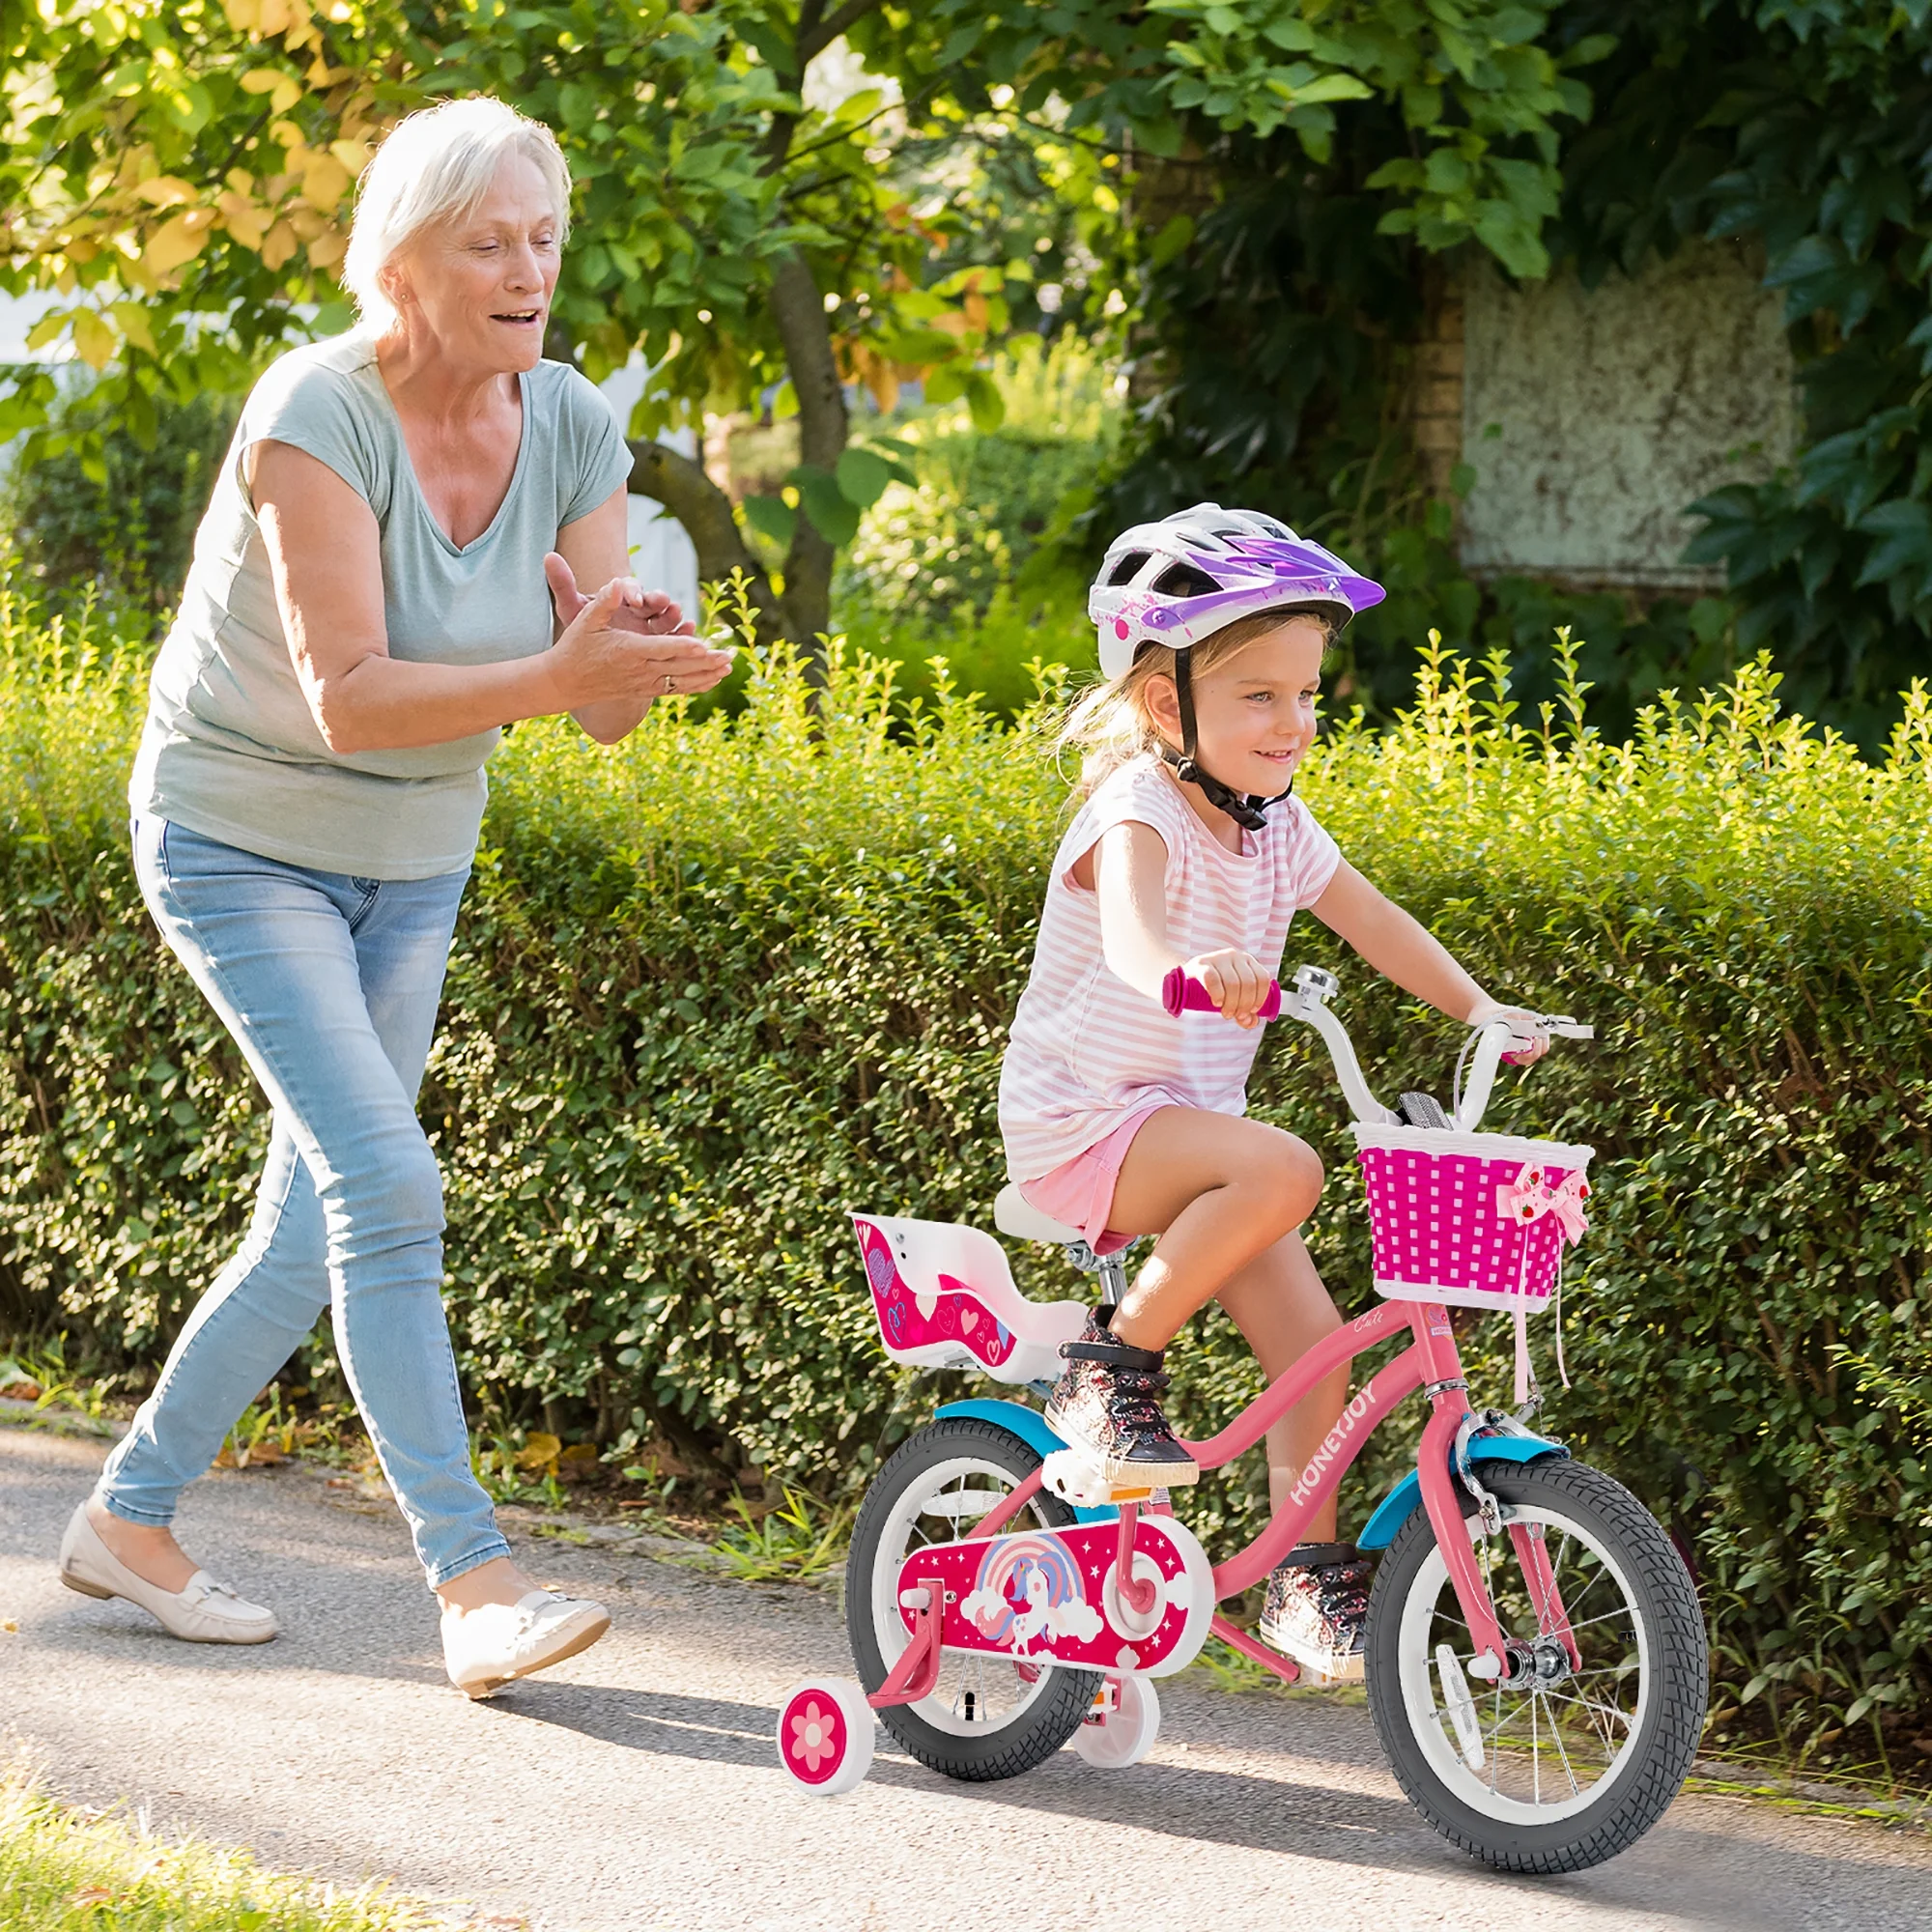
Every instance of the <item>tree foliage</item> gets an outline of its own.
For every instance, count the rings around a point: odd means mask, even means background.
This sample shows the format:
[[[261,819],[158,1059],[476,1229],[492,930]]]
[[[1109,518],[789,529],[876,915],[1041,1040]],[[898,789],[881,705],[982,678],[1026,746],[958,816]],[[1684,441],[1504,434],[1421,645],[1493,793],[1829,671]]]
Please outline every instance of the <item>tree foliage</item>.
[[[917,206],[916,168],[949,146],[1015,142],[1047,155],[1036,176],[1117,221],[1122,195],[1107,175],[1130,150],[1176,154],[1198,125],[1283,132],[1318,162],[1333,146],[1338,102],[1384,102],[1410,141],[1385,171],[1385,224],[1435,249],[1472,238],[1526,273],[1543,265],[1537,231],[1554,192],[1555,116],[1582,112],[1587,97],[1538,41],[1548,10],[1528,0],[1332,6],[1255,0],[901,6],[860,0],[43,0],[7,11],[3,58],[10,142],[0,168],[0,286],[57,290],[65,299],[36,329],[37,347],[64,338],[103,379],[102,400],[139,432],[151,429],[155,395],[237,387],[277,344],[348,320],[337,283],[354,179],[386,128],[411,108],[456,94],[490,92],[553,126],[577,173],[576,232],[555,304],[560,342],[595,377],[640,355],[654,372],[635,422],[636,485],[667,502],[692,531],[706,576],[746,568],[770,628],[808,638],[823,626],[833,553],[900,466],[889,444],[854,445],[841,384],[856,375],[882,392],[904,372],[925,374],[932,397],[965,394],[987,423],[1000,408],[981,353],[1008,325],[1008,290],[1031,282],[1030,261],[946,257],[978,225],[972,206]],[[704,412],[773,394],[800,418],[801,462],[782,495],[751,512],[785,559],[769,581],[729,500],[661,435]],[[806,82],[813,61],[842,36],[863,52],[881,84],[816,106]],[[44,428],[52,378],[29,368],[0,407],[0,433]],[[1131,262],[1139,248],[1129,227],[1111,251]],[[1153,240],[1155,257],[1185,240],[1179,228]]]
[[[1737,597],[1740,647],[1772,646],[1801,704],[1834,715],[1869,740],[1895,712],[1898,691],[1926,668],[1932,630],[1932,41],[1925,35],[1932,0],[1735,0],[1631,9],[1579,0],[1577,23],[1618,15],[1619,50],[1604,70],[1600,119],[1577,142],[1567,168],[1563,242],[1586,276],[1627,270],[1693,237],[1746,237],[1764,250],[1766,286],[1780,291],[1804,398],[1804,442],[1792,472],[1762,485],[1730,485],[1693,506],[1707,521],[1690,557],[1725,564]]]
[[[1549,257],[1593,284],[1701,239],[1743,239],[1763,251],[1766,285],[1780,291],[1805,399],[1803,448],[1790,474],[1720,490],[1690,508],[1705,520],[1689,559],[1726,566],[1729,605],[1665,602],[1643,613],[1602,599],[1572,610],[1593,639],[1605,725],[1622,729],[1661,682],[1706,682],[1759,647],[1771,648],[1796,703],[1877,744],[1932,639],[1932,460],[1924,456],[1932,385],[1932,13],[1929,1],[1569,0],[1543,13],[1535,36],[1559,74],[1588,73],[1592,90],[1534,151],[1555,187],[1537,233]],[[1411,170],[1412,131],[1380,98],[1346,105],[1325,155],[1281,137],[1228,136],[1207,152],[1215,192],[1189,243],[1151,270],[1148,292],[1150,392],[1143,433],[1109,512],[1126,517],[1191,495],[1258,495],[1356,547],[1387,575],[1397,595],[1355,637],[1357,689],[1383,706],[1402,701],[1421,629],[1431,621],[1461,639],[1520,645],[1553,608],[1548,594],[1522,582],[1479,586],[1463,575],[1448,541],[1454,504],[1433,500],[1404,419],[1427,278],[1424,227],[1392,193],[1393,169]]]

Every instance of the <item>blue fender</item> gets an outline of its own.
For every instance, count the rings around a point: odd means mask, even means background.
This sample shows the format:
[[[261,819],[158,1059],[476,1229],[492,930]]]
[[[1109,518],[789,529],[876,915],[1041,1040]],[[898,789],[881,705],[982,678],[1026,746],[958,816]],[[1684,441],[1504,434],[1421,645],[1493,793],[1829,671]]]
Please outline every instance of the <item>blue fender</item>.
[[[935,1419],[965,1418],[980,1420],[1004,1429],[1022,1439],[1043,1458],[1066,1446],[1040,1412],[1017,1402],[993,1399],[971,1399],[944,1405],[935,1411]],[[1076,1519],[1083,1522],[1115,1520],[1119,1512],[1111,1506],[1075,1508]]]
[[[1418,1471],[1410,1469],[1386,1494],[1355,1540],[1357,1548],[1376,1551],[1388,1547],[1409,1515],[1422,1503]],[[1501,1461],[1523,1463],[1549,1457],[1569,1458],[1569,1449],[1558,1441],[1530,1435],[1500,1435],[1477,1436],[1469,1445],[1469,1462]]]

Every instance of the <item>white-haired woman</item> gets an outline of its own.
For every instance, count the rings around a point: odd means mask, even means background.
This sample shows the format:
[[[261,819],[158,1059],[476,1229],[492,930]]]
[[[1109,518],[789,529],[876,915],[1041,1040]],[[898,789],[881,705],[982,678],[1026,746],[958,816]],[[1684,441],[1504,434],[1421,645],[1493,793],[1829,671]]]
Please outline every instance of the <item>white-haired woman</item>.
[[[248,1643],[275,1635],[275,1618],[198,1569],[169,1529],[182,1488],[207,1468],[236,1418],[330,1306],[346,1376],[437,1597],[450,1678],[472,1696],[582,1650],[609,1627],[603,1606],[540,1592],[517,1567],[474,1476],[443,1308],[440,1176],[415,1112],[453,926],[480,827],[486,760],[506,723],[567,711],[600,742],[624,738],[658,695],[709,690],[730,662],[696,639],[674,604],[625,576],[627,449],[611,410],[582,374],[540,355],[568,217],[568,169],[549,131],[496,101],[472,99],[411,116],[386,140],[362,181],[345,270],[363,326],[278,359],[250,394],[200,530],[180,613],[159,656],[130,790],[137,875],[152,916],[239,1044],[272,1105],[272,1137],[246,1239],[190,1315],[153,1391],[71,1523],[60,1554],[63,1580],[91,1596],[128,1598],[189,1640]]]

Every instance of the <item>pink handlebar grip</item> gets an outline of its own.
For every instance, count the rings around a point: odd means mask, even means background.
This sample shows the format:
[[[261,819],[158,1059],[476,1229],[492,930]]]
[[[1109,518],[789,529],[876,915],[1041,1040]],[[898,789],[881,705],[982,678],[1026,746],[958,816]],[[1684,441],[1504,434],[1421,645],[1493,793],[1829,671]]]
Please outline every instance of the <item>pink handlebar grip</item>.
[[[1177,967],[1170,970],[1163,983],[1162,996],[1163,1006],[1170,1016],[1179,1018],[1184,1010],[1217,1011],[1218,1008],[1203,982],[1184,974],[1183,969]],[[1281,989],[1278,981],[1270,981],[1269,989],[1257,1016],[1264,1022],[1278,1017],[1281,1009]]]

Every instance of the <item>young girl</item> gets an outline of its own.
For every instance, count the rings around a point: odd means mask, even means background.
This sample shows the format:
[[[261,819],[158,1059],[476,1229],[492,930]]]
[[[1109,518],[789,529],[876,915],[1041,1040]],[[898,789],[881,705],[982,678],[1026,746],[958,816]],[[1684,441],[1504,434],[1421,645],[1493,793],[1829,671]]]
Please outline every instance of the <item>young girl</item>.
[[[1100,1253],[1151,1234],[1159,1239],[1107,1327],[1091,1321],[1047,1406],[1048,1421],[1122,1487],[1190,1485],[1200,1473],[1163,1417],[1163,1350],[1196,1310],[1218,1298],[1273,1379],[1341,1321],[1297,1232],[1319,1201],[1322,1164],[1299,1138],[1245,1118],[1245,1085],[1260,1038],[1258,1017],[1294,913],[1305,907],[1403,988],[1470,1026],[1505,1017],[1536,1057],[1545,1046],[1532,1014],[1495,1003],[1425,929],[1360,876],[1291,787],[1314,734],[1321,658],[1342,626],[1385,594],[1331,554],[1263,515],[1204,504],[1117,538],[1089,599],[1107,682],[1077,706],[1062,739],[1085,748],[1084,801],[1053,862],[1031,977],[1012,1025],[1000,1089],[1000,1120],[1010,1174],[1034,1207],[1080,1229]],[[1336,1536],[1333,1499],[1269,1580],[1260,1634],[1276,1648],[1329,1677],[1359,1676],[1368,1565]],[[1267,1434],[1270,1490],[1278,1506],[1340,1414],[1348,1393],[1346,1368],[1321,1385]],[[1205,983],[1219,1011],[1168,1018],[1162,987],[1177,967]]]

